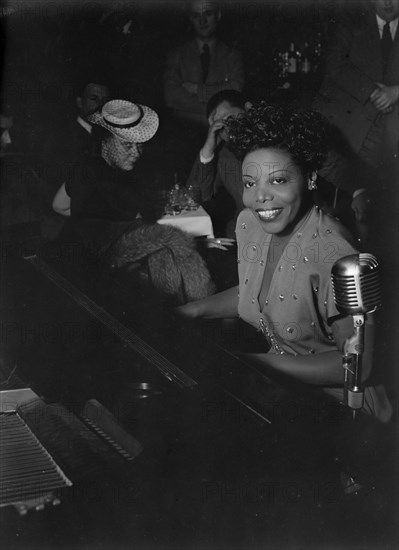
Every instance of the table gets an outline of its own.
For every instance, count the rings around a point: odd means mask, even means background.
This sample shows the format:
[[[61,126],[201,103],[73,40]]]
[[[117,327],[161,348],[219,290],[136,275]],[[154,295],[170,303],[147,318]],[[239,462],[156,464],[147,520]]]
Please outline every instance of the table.
[[[174,215],[165,215],[157,221],[160,224],[172,225],[181,229],[195,236],[203,236],[214,237],[212,222],[210,217],[201,205],[197,210],[183,210],[180,214]]]

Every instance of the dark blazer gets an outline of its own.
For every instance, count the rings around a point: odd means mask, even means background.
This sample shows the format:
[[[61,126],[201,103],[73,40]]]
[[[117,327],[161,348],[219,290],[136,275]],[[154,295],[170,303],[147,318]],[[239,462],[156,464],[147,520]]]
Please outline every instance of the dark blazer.
[[[325,77],[318,96],[315,102],[314,107],[326,115],[335,126],[339,128],[354,152],[358,152],[368,132],[379,116],[381,116],[387,142],[386,146],[392,151],[397,150],[399,135],[399,111],[397,102],[390,114],[381,115],[369,100],[370,95],[376,87],[376,81],[388,85],[399,85],[399,29],[396,34],[385,76],[383,76],[381,42],[375,13],[371,9],[356,15],[352,14],[344,15],[330,44],[326,57]]]
[[[235,226],[238,215],[244,207],[242,199],[243,190],[241,170],[241,162],[229,151],[224,144],[215,154],[214,158],[210,163],[202,164],[198,154],[192,168],[188,179],[185,185],[192,185],[201,189],[201,195],[203,203],[207,203],[205,206],[213,219],[214,225],[216,224],[215,230],[217,233],[217,218],[220,218],[220,222],[227,224],[223,231],[224,236],[235,238]],[[215,208],[220,202],[221,208],[214,211],[210,203],[214,198],[213,204]],[[220,192],[224,188],[228,193]],[[235,202],[229,200],[230,196]]]
[[[67,125],[66,130],[62,135],[63,139],[63,147],[65,155],[74,160],[84,153],[88,153],[91,151],[92,143],[92,136],[86,129],[81,126],[77,120],[73,120]]]
[[[76,161],[84,154],[88,154],[92,148],[92,137],[90,133],[79,124],[76,118],[68,121],[60,127],[49,130],[44,138],[41,154],[41,159],[40,174],[44,197],[48,209],[52,214],[52,209],[51,205],[55,194],[61,185],[70,179],[72,171]]]
[[[164,74],[164,91],[166,104],[179,116],[207,125],[205,113],[208,100],[216,93],[225,89],[233,89],[241,91],[244,83],[244,76],[242,56],[238,51],[229,47],[222,42],[217,41],[212,48],[211,61],[206,82],[202,84],[202,73],[199,48],[195,39],[186,43],[181,47],[170,52],[167,57]],[[183,82],[191,82],[198,84],[198,94],[191,94],[182,86]]]

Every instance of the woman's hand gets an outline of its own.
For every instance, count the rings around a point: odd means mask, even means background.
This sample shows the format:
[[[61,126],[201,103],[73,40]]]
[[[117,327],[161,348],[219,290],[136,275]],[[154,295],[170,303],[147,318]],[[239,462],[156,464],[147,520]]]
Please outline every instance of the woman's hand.
[[[203,318],[233,318],[237,317],[238,299],[238,287],[233,287],[231,288],[198,301],[188,303],[173,309],[175,313],[183,317],[192,319]]]
[[[198,317],[199,313],[198,307],[197,306],[198,302],[188,302],[187,304],[180,306],[177,307],[173,309],[173,312],[177,314],[178,316],[189,319],[194,319]]]
[[[221,250],[226,251],[232,246],[236,243],[235,239],[229,238],[208,238],[205,240],[206,248],[216,248]]]

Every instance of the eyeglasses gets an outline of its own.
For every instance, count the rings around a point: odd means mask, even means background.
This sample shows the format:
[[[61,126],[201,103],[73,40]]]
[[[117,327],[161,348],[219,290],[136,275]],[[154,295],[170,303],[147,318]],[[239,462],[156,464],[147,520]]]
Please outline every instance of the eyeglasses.
[[[119,141],[123,149],[128,152],[133,151],[140,153],[142,152],[143,147],[142,143],[124,141],[124,140],[119,139],[118,141]]]

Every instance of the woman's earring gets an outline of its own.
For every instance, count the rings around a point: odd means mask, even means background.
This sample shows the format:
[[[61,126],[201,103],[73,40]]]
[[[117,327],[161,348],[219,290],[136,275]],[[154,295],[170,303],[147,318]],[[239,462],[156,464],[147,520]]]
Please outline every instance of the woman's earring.
[[[314,174],[310,179],[309,177],[308,184],[308,189],[311,191],[317,190],[316,180],[317,178],[317,174]]]

